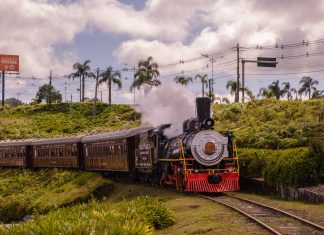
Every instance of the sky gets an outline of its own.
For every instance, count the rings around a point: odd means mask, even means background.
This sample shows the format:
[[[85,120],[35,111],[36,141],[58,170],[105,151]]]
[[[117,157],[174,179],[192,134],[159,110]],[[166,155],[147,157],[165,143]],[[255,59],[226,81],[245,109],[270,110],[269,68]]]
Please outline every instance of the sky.
[[[73,63],[91,60],[90,66],[94,71],[97,67],[102,70],[110,66],[122,73],[123,89],[113,88],[113,103],[133,103],[133,94],[128,90],[133,80],[133,73],[122,69],[137,66],[139,60],[152,56],[159,65],[161,83],[172,81],[176,75],[193,76],[207,73],[209,79],[213,78],[216,96],[232,98],[225,86],[227,81],[236,78],[236,62],[237,54],[235,47],[239,42],[240,48],[240,58],[254,60],[259,56],[270,57],[279,57],[277,68],[260,68],[254,63],[247,63],[245,67],[245,85],[256,94],[261,87],[265,87],[274,81],[290,82],[294,88],[299,88],[299,80],[304,76],[309,76],[319,81],[318,89],[324,90],[324,68],[323,64],[324,50],[324,2],[316,0],[271,0],[238,0],[234,1],[218,0],[150,0],[146,1],[136,0],[15,0],[8,1],[0,0],[0,10],[0,54],[16,54],[20,56],[20,75],[6,74],[6,98],[15,97],[27,102],[34,98],[39,86],[48,82],[51,69],[53,73],[53,85],[62,92],[64,99],[78,101],[78,80],[70,80],[65,77],[73,71]],[[90,98],[94,96],[94,81],[89,78],[86,82],[86,96]],[[187,87],[197,95],[201,92],[201,86],[197,80]],[[107,87],[103,84],[99,89],[105,103],[108,98]],[[209,58],[215,58],[215,64],[210,62]],[[136,97],[144,92],[136,91]],[[202,56],[202,54],[208,55],[209,59]]]

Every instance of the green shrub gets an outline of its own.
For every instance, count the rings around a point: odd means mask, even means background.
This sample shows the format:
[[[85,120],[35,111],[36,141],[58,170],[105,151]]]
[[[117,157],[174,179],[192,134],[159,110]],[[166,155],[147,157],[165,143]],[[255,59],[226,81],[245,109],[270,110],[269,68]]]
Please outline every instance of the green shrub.
[[[99,202],[94,200],[89,203],[75,206],[68,208],[63,208],[45,216],[37,216],[34,220],[27,223],[22,223],[14,225],[8,229],[3,227],[1,233],[5,235],[10,234],[96,234],[153,234],[154,228],[159,229],[173,224],[174,220],[169,210],[158,200],[148,197],[140,197],[130,201],[124,200],[115,204],[108,202]]]
[[[319,173],[320,182],[323,183],[324,183],[324,137],[319,137],[317,138],[312,138],[310,141],[310,146],[311,152],[314,157],[316,162],[318,162],[317,166],[317,170]]]
[[[263,177],[266,182],[272,185],[303,186],[304,185],[314,185],[319,183],[323,174],[323,170],[322,163],[318,160],[318,156],[314,155],[310,149],[305,147],[291,149],[279,150],[251,149],[239,149],[238,153],[240,164],[240,172],[242,177]]]

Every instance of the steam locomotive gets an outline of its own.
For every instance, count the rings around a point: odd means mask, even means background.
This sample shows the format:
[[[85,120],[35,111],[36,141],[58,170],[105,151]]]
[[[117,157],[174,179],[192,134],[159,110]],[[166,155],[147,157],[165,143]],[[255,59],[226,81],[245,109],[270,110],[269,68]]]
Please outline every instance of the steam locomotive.
[[[165,131],[170,128],[170,124],[160,126],[155,128],[151,127],[141,127],[122,131],[82,136],[46,139],[0,142],[0,167],[24,167],[32,169],[39,168],[62,168],[82,170],[102,171],[112,173],[124,173],[136,180],[164,186],[171,186],[181,190],[192,192],[219,192],[239,190],[239,169],[234,138],[230,132],[221,134],[213,130],[214,122],[210,117],[211,99],[202,97],[196,99],[197,117],[183,121],[183,134],[170,138],[165,135]]]

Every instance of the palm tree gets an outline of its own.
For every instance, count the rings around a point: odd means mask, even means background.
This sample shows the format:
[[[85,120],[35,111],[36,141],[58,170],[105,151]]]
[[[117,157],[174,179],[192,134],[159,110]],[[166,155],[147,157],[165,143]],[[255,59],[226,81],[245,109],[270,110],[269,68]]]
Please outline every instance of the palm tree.
[[[98,83],[99,84],[103,83],[107,83],[109,93],[108,97],[108,101],[110,105],[111,103],[111,91],[112,83],[115,84],[117,84],[119,90],[122,86],[121,77],[121,73],[118,71],[113,71],[113,68],[110,66],[98,76],[102,77],[101,78]]]
[[[195,77],[195,81],[198,77],[199,78],[201,83],[202,83],[202,96],[204,97],[204,88],[206,85],[206,89],[208,87],[208,83],[207,78],[208,75],[207,74],[201,75],[203,74],[197,74]]]
[[[235,95],[235,99],[233,100],[237,100],[237,92],[236,94],[237,86],[237,82],[234,80],[230,80],[226,83],[226,87],[228,91],[230,88],[230,94],[233,95],[233,94]]]
[[[295,94],[295,100],[298,100],[298,92],[295,88],[291,88],[290,91],[290,92]],[[292,100],[292,96],[291,94],[291,98]]]
[[[319,90],[315,87],[313,87],[313,90],[312,97],[310,98],[315,99],[323,98],[324,92],[324,90],[321,91]]]
[[[301,85],[302,83],[302,87],[300,89],[301,94],[307,94],[308,92],[309,98],[310,100],[311,96],[311,89],[314,89],[314,85],[318,85],[318,81],[317,80],[313,80],[312,78],[308,76],[304,76],[304,78],[303,76],[300,82]]]
[[[246,87],[242,88],[239,89],[243,91],[244,90],[247,96],[247,99],[248,97],[250,101],[251,100],[255,99],[255,97],[250,89]]]
[[[228,98],[227,97],[223,97],[222,100],[223,103],[229,104],[230,102]]]
[[[158,70],[158,64],[154,62],[153,61],[153,57],[149,56],[146,60],[140,60],[138,64],[138,68],[134,76],[135,80],[131,86],[131,90],[136,87],[138,90],[142,85],[147,84],[151,86],[157,86],[161,84],[161,82],[157,79],[153,79],[159,76],[160,74]]]
[[[258,96],[259,97],[271,98],[275,95],[267,88],[261,87],[263,88],[260,88]]]
[[[268,89],[276,98],[277,99],[279,100],[281,96],[282,97],[284,94],[284,90],[281,89],[279,84],[279,80],[273,82],[271,82],[273,83],[269,85],[268,88]]]
[[[174,78],[175,82],[180,84],[183,85],[188,85],[189,82],[192,82],[192,78],[190,77],[182,76],[178,76]]]
[[[289,82],[284,82],[281,84],[285,86],[283,87],[282,91],[282,95],[287,94],[287,100],[291,100],[292,98],[292,94],[291,96],[292,91],[293,91],[296,89],[292,90],[292,89]]]
[[[85,78],[90,76],[89,75],[91,74],[90,69],[89,63],[91,62],[90,60],[86,60],[83,64],[79,63],[75,63],[72,68],[76,71],[69,75],[69,78],[73,78],[74,81],[74,78],[79,77],[80,79],[80,102],[82,102],[84,101],[85,85]]]

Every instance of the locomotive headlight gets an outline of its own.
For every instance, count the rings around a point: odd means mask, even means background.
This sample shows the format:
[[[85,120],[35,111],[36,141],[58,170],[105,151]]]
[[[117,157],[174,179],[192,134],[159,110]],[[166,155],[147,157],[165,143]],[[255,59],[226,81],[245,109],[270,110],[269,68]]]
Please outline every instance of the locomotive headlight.
[[[228,157],[227,143],[228,139],[217,132],[210,130],[204,130],[196,134],[192,140],[191,145],[191,152],[196,161],[201,164],[207,166],[212,166],[218,164],[224,157]]]
[[[204,149],[204,153],[207,155],[211,155],[215,153],[216,151],[216,145],[212,142],[207,142],[205,145]]]

